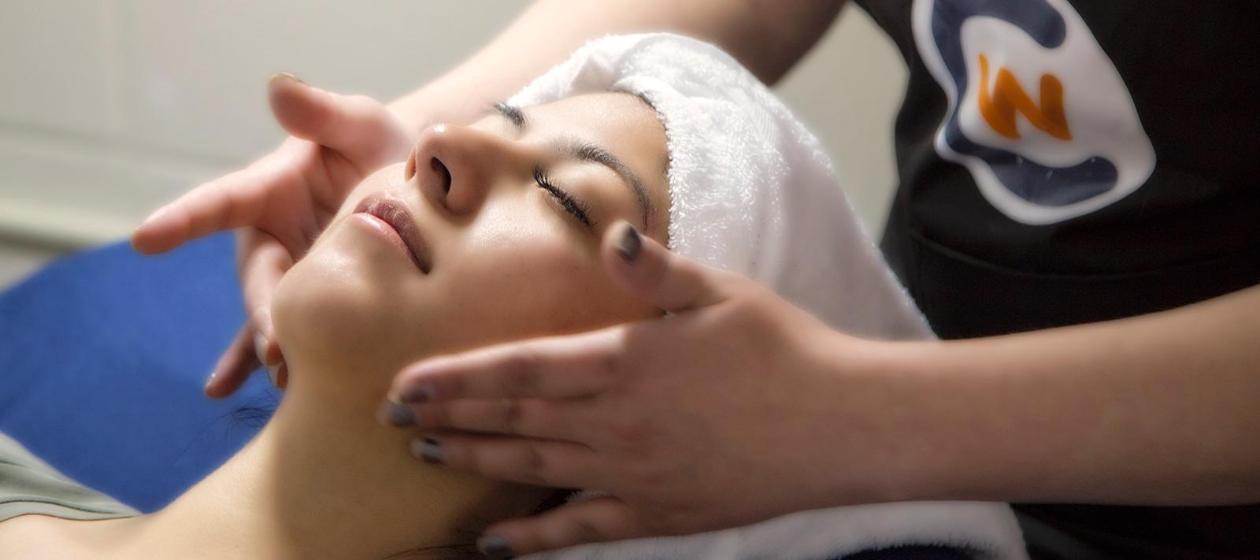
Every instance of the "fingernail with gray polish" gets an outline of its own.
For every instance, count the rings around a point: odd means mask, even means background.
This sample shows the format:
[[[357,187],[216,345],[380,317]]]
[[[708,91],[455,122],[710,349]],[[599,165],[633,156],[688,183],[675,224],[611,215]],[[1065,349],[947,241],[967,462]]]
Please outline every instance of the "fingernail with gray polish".
[[[514,556],[508,541],[502,537],[489,535],[478,538],[477,547],[482,554],[488,558],[497,560],[502,559],[509,559]]]
[[[426,437],[422,439],[415,439],[411,441],[410,450],[412,455],[423,460],[427,463],[432,464],[445,464],[445,454],[440,443],[435,439]]]
[[[641,252],[642,244],[639,234],[633,226],[628,225],[617,243],[616,250],[625,261],[629,262],[633,262]]]
[[[382,405],[379,416],[385,423],[395,427],[404,427],[414,425],[416,421],[415,415],[411,408],[403,404],[387,401]]]

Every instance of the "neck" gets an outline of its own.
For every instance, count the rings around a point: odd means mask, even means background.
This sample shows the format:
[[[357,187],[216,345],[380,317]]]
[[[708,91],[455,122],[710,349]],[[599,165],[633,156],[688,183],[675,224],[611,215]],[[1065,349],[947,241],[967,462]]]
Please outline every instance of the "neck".
[[[542,490],[498,483],[424,464],[407,454],[408,432],[380,426],[374,418],[375,406],[383,394],[357,401],[320,398],[315,389],[304,386],[303,379],[363,379],[363,372],[313,372],[308,369],[294,374],[286,397],[265,429],[237,455],[160,512],[137,521],[136,546],[162,551],[179,550],[210,558],[386,558],[443,556],[443,551],[469,552],[482,526],[500,518],[526,514],[545,494]]]

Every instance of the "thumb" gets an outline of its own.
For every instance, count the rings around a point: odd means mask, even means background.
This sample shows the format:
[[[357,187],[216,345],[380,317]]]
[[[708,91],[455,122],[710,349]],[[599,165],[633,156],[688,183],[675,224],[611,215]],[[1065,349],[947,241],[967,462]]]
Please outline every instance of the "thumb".
[[[283,128],[292,135],[336,150],[345,156],[364,173],[389,163],[403,159],[411,143],[405,129],[383,104],[369,96],[337,94],[313,87],[290,74],[279,73],[272,76],[268,83],[269,102],[274,115]]]
[[[605,267],[616,282],[629,292],[667,312],[677,312],[716,304],[726,299],[726,287],[737,277],[730,273],[705,266],[673,253],[656,241],[641,234],[630,224],[623,221],[608,229],[603,242],[602,250]]]

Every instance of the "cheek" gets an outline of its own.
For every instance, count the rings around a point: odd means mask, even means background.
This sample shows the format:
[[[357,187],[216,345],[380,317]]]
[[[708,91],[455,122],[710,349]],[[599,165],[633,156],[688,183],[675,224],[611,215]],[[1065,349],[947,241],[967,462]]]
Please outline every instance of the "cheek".
[[[466,325],[471,329],[464,345],[481,344],[497,340],[573,332],[630,320],[639,316],[636,302],[611,283],[600,265],[594,242],[580,242],[566,224],[547,219],[526,223],[496,220],[492,226],[473,230],[463,240],[459,261],[452,264],[444,283],[449,283],[449,305],[444,310],[455,315],[452,322]]]

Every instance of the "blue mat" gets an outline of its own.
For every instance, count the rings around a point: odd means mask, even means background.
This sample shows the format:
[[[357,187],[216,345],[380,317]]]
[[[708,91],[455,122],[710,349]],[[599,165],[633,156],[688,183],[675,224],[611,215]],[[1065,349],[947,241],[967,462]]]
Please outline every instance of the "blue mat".
[[[213,402],[200,394],[205,377],[244,319],[231,235],[222,234],[192,243],[168,255],[144,258],[122,243],[62,258],[0,296],[0,428],[61,471],[144,512],[157,510],[231,456],[257,431],[279,398],[259,374],[231,399]]]

